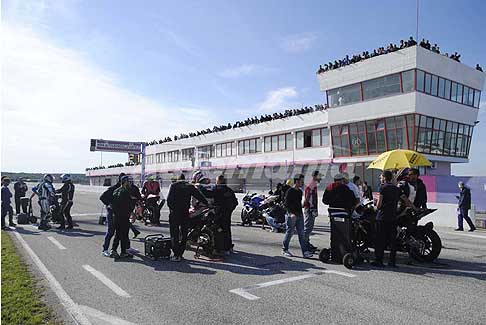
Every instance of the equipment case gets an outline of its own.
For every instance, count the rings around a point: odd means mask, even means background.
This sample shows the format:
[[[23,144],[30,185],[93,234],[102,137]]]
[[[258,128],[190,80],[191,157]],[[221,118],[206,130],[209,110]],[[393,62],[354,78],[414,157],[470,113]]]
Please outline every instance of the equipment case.
[[[161,258],[169,258],[171,254],[171,237],[166,237],[162,234],[155,234],[146,236],[144,241],[145,243],[145,256],[149,257],[154,260]]]

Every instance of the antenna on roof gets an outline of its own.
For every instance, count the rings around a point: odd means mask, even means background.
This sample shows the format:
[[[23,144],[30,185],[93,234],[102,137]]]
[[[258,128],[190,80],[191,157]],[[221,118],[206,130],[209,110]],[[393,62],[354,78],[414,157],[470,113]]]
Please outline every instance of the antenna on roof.
[[[419,37],[419,0],[416,0],[416,39],[418,43]]]

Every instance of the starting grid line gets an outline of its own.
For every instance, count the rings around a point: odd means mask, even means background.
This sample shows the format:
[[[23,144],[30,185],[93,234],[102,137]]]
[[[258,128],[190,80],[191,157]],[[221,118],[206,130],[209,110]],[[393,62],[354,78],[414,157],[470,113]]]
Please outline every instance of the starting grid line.
[[[236,294],[248,300],[257,300],[261,298],[249,292],[258,289],[287,283],[306,279],[314,277],[325,274],[334,274],[352,278],[356,277],[356,275],[349,273],[331,270],[323,271],[291,277],[257,284],[235,289],[229,290],[229,292]]]
[[[102,273],[95,269],[89,265],[82,265],[83,268],[94,276],[106,286],[119,296],[127,298],[130,298],[130,295],[116,284],[108,278]]]

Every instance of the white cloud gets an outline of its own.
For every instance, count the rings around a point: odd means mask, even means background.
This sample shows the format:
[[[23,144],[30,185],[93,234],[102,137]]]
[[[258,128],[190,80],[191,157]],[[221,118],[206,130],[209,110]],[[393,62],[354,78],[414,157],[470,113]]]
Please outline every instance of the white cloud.
[[[243,65],[242,65],[226,69],[219,73],[220,76],[226,78],[238,78],[243,76],[247,76],[261,73],[265,73],[271,71],[272,69],[258,65],[254,64],[245,64]]]
[[[59,47],[29,30],[3,23],[2,29],[3,53],[2,83],[2,169],[12,171],[53,171],[83,172],[85,167],[98,164],[98,154],[88,152],[89,138],[117,139],[139,141],[155,139],[199,128],[203,125],[212,125],[209,112],[204,110],[198,110],[199,114],[194,114],[194,108],[168,107],[116,85],[116,76],[109,74],[90,63],[77,53],[71,50]],[[116,155],[113,160],[126,160],[125,156]]]
[[[259,109],[263,111],[268,111],[272,112],[277,111],[281,111],[285,106],[290,104],[286,101],[289,99],[294,98],[298,96],[298,94],[294,87],[284,87],[276,90],[269,91],[266,96],[266,100],[259,105]]]
[[[281,47],[285,50],[289,52],[294,53],[303,52],[311,48],[314,42],[318,38],[316,33],[307,32],[305,33],[290,35],[284,38],[281,42]]]

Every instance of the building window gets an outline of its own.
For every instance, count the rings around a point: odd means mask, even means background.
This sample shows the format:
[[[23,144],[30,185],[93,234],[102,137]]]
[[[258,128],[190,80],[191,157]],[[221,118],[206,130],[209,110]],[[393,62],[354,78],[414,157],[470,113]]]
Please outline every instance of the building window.
[[[463,103],[463,94],[464,86],[462,84],[458,84],[457,89],[457,102],[459,103]]]
[[[417,70],[417,91],[424,92],[425,90],[425,74],[423,71],[419,70]]]
[[[444,98],[445,96],[445,79],[443,78],[439,78],[438,95],[439,97]]]
[[[198,159],[206,159],[213,158],[215,155],[214,145],[209,145],[207,146],[202,146],[197,148],[198,155]]]
[[[318,129],[300,131],[296,132],[297,140],[297,149],[308,148],[312,147],[329,146],[329,132],[328,128],[322,128]]]
[[[445,94],[444,98],[448,100],[451,100],[451,81],[446,79],[445,82]]]
[[[436,96],[438,95],[438,76],[432,75],[431,84],[431,95]]]
[[[236,155],[236,147],[234,142],[229,142],[227,143],[216,144],[215,147],[215,156],[218,157],[228,157]]]
[[[177,150],[173,151],[167,152],[167,161],[170,162],[178,162],[179,160],[179,152],[180,151]]]
[[[363,94],[364,100],[385,96],[397,93],[400,93],[400,78],[399,74],[395,74],[386,76],[362,82],[363,88]]]
[[[353,103],[361,101],[361,88],[359,83],[334,89],[328,91],[328,103],[330,107],[334,107]]]
[[[401,73],[402,77],[402,91],[405,92],[409,92],[414,90],[415,75],[414,70],[410,70]]]
[[[190,148],[186,149],[182,149],[181,152],[182,161],[188,161],[193,159],[194,155],[194,148]]]
[[[367,155],[366,130],[366,126],[365,122],[355,123],[350,125],[349,130],[350,128],[351,154],[354,156]]]
[[[293,149],[292,144],[292,136],[289,132],[288,134],[284,134],[271,136],[268,136],[264,138],[264,148],[265,152],[271,152],[280,151],[291,150]]]
[[[261,152],[261,139],[259,138],[256,138],[252,139],[242,140],[238,142],[238,154],[241,155],[252,154]]]
[[[430,94],[431,94],[431,74],[427,73],[425,75],[425,93]]]
[[[474,107],[479,108],[480,98],[480,91],[476,90],[474,92]]]

